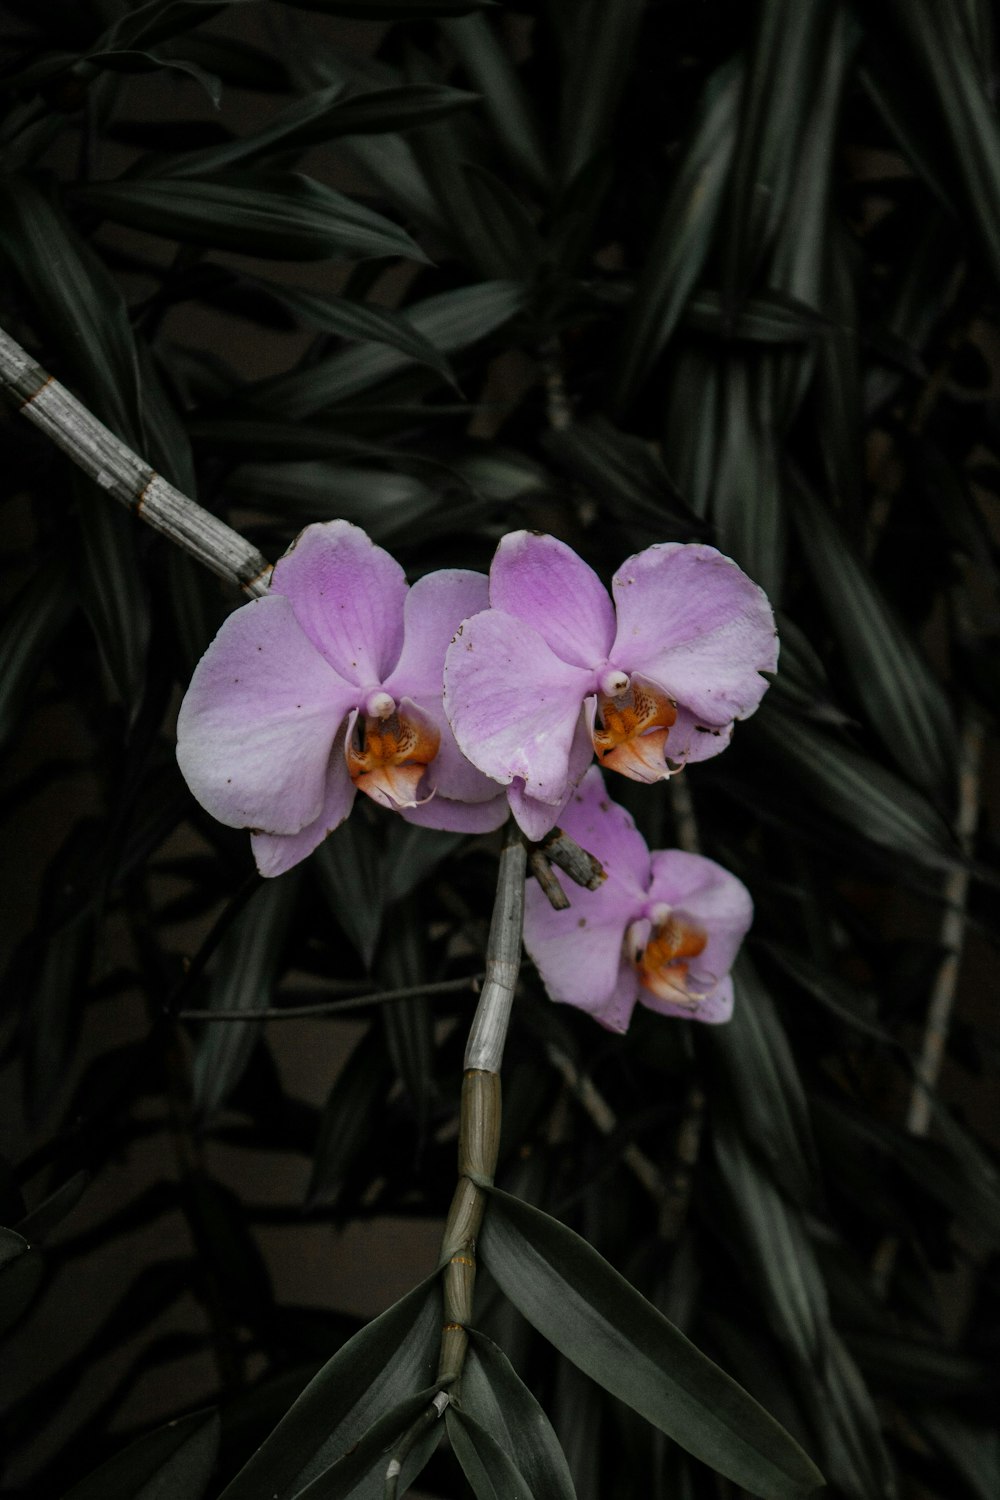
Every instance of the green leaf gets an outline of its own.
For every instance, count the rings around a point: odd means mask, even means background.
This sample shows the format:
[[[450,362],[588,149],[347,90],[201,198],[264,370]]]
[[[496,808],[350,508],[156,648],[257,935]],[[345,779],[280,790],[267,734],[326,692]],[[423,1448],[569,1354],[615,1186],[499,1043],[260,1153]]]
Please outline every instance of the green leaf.
[[[978,1500],[993,1500],[1000,1491],[1000,1433],[993,1427],[967,1420],[953,1413],[929,1408],[919,1415],[918,1426],[931,1443],[951,1464]]]
[[[541,1493],[530,1487],[513,1461],[496,1440],[461,1408],[449,1407],[446,1413],[447,1430],[452,1447],[477,1500],[540,1500]]]
[[[954,863],[958,853],[947,827],[931,804],[922,795],[870,757],[851,748],[827,731],[780,711],[772,705],[765,705],[741,732],[765,744],[774,775],[775,768],[796,782],[817,806],[851,828],[862,837],[893,851],[898,857],[911,857],[934,869]]]
[[[293,172],[246,171],[193,180],[174,178],[127,180],[99,183],[77,189],[77,196],[111,220],[172,239],[276,259],[315,260],[344,256],[359,258],[390,256],[425,262],[425,256],[407,233],[390,220],[315,179]]]
[[[228,1485],[219,1500],[290,1500],[352,1448],[382,1416],[432,1383],[440,1331],[441,1305],[438,1277],[435,1273],[358,1333],[324,1365],[246,1465]]]
[[[73,1210],[82,1197],[92,1179],[93,1173],[86,1169],[81,1169],[72,1175],[25,1216],[16,1226],[18,1233],[31,1242],[44,1242],[53,1229],[59,1226]]]
[[[583,1371],[689,1451],[753,1493],[774,1500],[807,1494],[823,1481],[819,1472],[790,1436],[728,1376],[702,1354],[583,1240],[557,1221],[497,1190],[492,1191],[481,1243],[484,1262],[508,1298],[540,1332]]]
[[[69,619],[77,602],[69,566],[62,559],[53,559],[42,564],[35,576],[16,597],[0,631],[0,745],[4,745],[18,727],[30,692],[40,676],[44,662],[56,638]]]
[[[417,84],[365,91],[344,98],[344,85],[339,82],[314,91],[282,111],[260,132],[211,147],[156,160],[156,175],[180,178],[199,177],[242,165],[278,151],[300,150],[346,135],[401,131],[423,125],[476,103],[478,95],[437,84]]]
[[[604,419],[597,419],[588,424],[574,423],[563,430],[546,432],[541,439],[546,452],[554,458],[557,464],[593,492],[623,524],[642,524],[659,539],[687,540],[704,536],[705,524],[687,506],[653,447],[639,438],[621,431]]]
[[[392,1449],[422,1417],[427,1416],[427,1428],[409,1450],[402,1463],[398,1493],[404,1494],[427,1462],[443,1435],[443,1428],[435,1412],[431,1415],[431,1405],[437,1389],[432,1385],[399,1403],[373,1424],[351,1449],[295,1494],[295,1500],[383,1500],[385,1492],[385,1476]]]
[[[91,626],[109,677],[129,712],[129,723],[134,723],[145,693],[151,624],[149,601],[137,549],[137,528],[134,516],[111,502],[98,485],[73,470],[70,479],[79,500],[81,552],[80,599]]]
[[[606,146],[612,131],[614,119],[632,67],[632,56],[645,5],[639,0],[620,0],[614,5],[603,0],[581,0],[567,12],[561,42],[564,51],[558,139],[561,147],[561,179],[568,184]]]
[[[566,1458],[545,1413],[497,1345],[481,1333],[470,1329],[470,1345],[462,1377],[461,1412],[472,1418],[492,1437],[524,1477],[531,1492],[545,1500],[577,1500]]]
[[[108,50],[88,53],[87,64],[113,72],[129,75],[138,75],[161,71],[176,72],[199,84],[216,108],[220,107],[222,91],[221,80],[195,63],[179,57],[175,58],[137,50]]]
[[[496,0],[280,0],[280,3],[299,9],[370,21],[423,20],[439,17],[460,16],[492,6]]]
[[[533,109],[510,56],[487,17],[472,14],[466,18],[442,22],[442,28],[474,85],[482,94],[484,111],[509,165],[535,187],[544,189],[549,176],[544,149]]]
[[[740,61],[729,61],[707,80],[692,128],[636,284],[623,329],[612,388],[614,405],[620,410],[628,406],[670,339],[709,251],[736,142],[743,73]]]
[[[356,809],[355,813],[322,842],[311,857],[311,864],[330,909],[367,969],[371,967],[381,926],[385,899],[375,832]]]
[[[417,995],[382,1008],[380,1019],[386,1045],[394,1066],[412,1101],[421,1133],[426,1127],[436,1088],[434,1073],[434,1012],[429,996]],[[425,931],[413,902],[396,908],[380,943],[375,973],[381,986],[393,989],[415,986],[426,978]]]
[[[214,1011],[257,1010],[270,1006],[286,933],[295,904],[300,872],[296,869],[262,883],[220,943],[208,997],[208,1008]],[[205,1116],[222,1107],[244,1073],[260,1029],[260,1022],[205,1024],[197,1043],[192,1066],[192,1093],[197,1110]]]
[[[33,1299],[41,1281],[44,1267],[41,1255],[25,1238],[11,1229],[0,1227],[0,1336],[18,1321]]]
[[[219,1441],[220,1425],[217,1413],[200,1411],[171,1422],[140,1438],[101,1466],[64,1496],[64,1500],[201,1500],[214,1467]]]
[[[331,405],[351,399],[411,364],[412,360],[395,349],[374,345],[340,352],[308,368],[249,389],[249,398],[266,409],[268,417],[300,419]],[[403,315],[420,336],[445,355],[457,352],[496,331],[522,310],[527,300],[527,289],[518,283],[493,280],[433,296],[409,307]]]
[[[818,1168],[810,1118],[802,1085],[788,1040],[768,991],[745,956],[739,957],[734,973],[737,1001],[729,1025],[711,1028],[706,1041],[717,1061],[721,1090],[732,1099],[747,1138],[761,1154],[777,1181],[804,1207],[815,1199]]]
[[[733,314],[729,311],[720,293],[706,290],[693,296],[688,303],[685,318],[687,326],[718,335],[724,338],[764,343],[798,343],[807,342],[830,331],[830,321],[807,304],[773,290],[745,300]]]
[[[834,518],[804,482],[797,485],[793,513],[816,589],[825,606],[829,623],[841,646],[844,664],[871,725],[897,763],[918,786],[945,794],[953,784],[956,749],[952,713],[944,694],[913,638],[897,620],[867,569],[852,552]]]

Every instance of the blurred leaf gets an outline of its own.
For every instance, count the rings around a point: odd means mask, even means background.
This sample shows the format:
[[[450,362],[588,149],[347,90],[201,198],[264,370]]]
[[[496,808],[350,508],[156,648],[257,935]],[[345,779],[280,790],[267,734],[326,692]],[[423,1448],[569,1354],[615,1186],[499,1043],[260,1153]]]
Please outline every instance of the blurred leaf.
[[[178,57],[169,57],[146,51],[130,50],[110,50],[88,53],[87,61],[89,65],[125,75],[138,75],[160,71],[176,72],[194,81],[202,88],[216,108],[220,106],[222,90],[221,80],[194,62]]]
[[[480,1333],[470,1329],[470,1345],[462,1377],[461,1409],[489,1434],[523,1475],[532,1494],[547,1500],[575,1500],[575,1492],[565,1456],[544,1412],[497,1345]]]
[[[82,1169],[71,1176],[26,1215],[16,1226],[18,1233],[31,1242],[44,1242],[54,1228],[58,1227],[77,1205],[89,1185],[93,1175],[89,1170]]]
[[[324,1107],[319,1136],[316,1143],[306,1201],[308,1208],[336,1205],[345,1178],[374,1137],[381,1113],[396,1074],[387,1054],[381,1028],[374,1023],[363,1035],[335,1080]]]
[[[766,343],[797,343],[807,341],[830,331],[829,321],[816,310],[792,298],[770,289],[766,293],[746,299],[732,315],[718,292],[705,290],[694,295],[688,303],[685,319],[687,326],[732,339]]]
[[[309,368],[280,377],[249,390],[248,397],[267,411],[269,417],[303,418],[333,404],[355,397],[411,363],[410,359],[396,350],[379,345],[339,352]],[[403,315],[419,334],[444,355],[459,351],[494,332],[523,308],[527,299],[527,289],[515,282],[484,282],[442,293],[410,306]]]
[[[932,868],[941,868],[953,862],[958,854],[949,830],[931,804],[920,794],[873,759],[854,750],[830,734],[767,704],[741,732],[766,745],[772,768],[780,767],[818,806],[868,839],[891,850],[900,858],[911,857]]]
[[[148,649],[151,630],[150,608],[137,552],[137,527],[133,515],[113,504],[97,485],[74,470],[70,479],[78,496],[81,546],[80,598],[110,678],[127,709],[130,725],[135,722],[146,690]]]
[[[483,108],[509,164],[536,188],[543,188],[549,178],[544,149],[531,103],[512,60],[488,18],[480,15],[470,15],[462,19],[442,21],[442,28],[474,85],[483,95]]]
[[[928,1409],[918,1418],[920,1427],[935,1448],[947,1458],[978,1500],[993,1500],[1000,1491],[1000,1434],[994,1428],[964,1420],[961,1416],[950,1412]]]
[[[323,12],[333,15],[372,21],[419,20],[443,16],[460,16],[492,6],[496,0],[280,0],[280,3],[299,9]]]
[[[436,1088],[434,1072],[434,1014],[430,997],[417,995],[380,1008],[381,1027],[392,1062],[413,1103],[421,1136],[425,1130]],[[415,986],[426,978],[426,943],[423,923],[413,902],[395,907],[378,947],[375,971],[380,986],[393,989]]]
[[[314,260],[345,256],[360,258],[394,256],[425,262],[423,253],[405,231],[381,215],[315,179],[293,172],[245,171],[198,179],[152,178],[99,183],[78,188],[78,196],[112,221],[181,241],[275,259]]]
[[[77,602],[70,567],[63,559],[50,559],[42,564],[34,577],[17,595],[0,630],[0,745],[4,744],[19,726],[28,696],[42,672],[45,659],[54,641],[70,617]]]
[[[584,1241],[555,1220],[497,1190],[492,1190],[481,1244],[484,1261],[506,1295],[547,1339],[595,1380],[687,1449],[753,1493],[779,1499],[808,1493],[823,1481],[811,1461],[763,1409],[653,1308]]]
[[[746,1136],[763,1157],[776,1180],[803,1208],[815,1200],[818,1168],[807,1103],[789,1042],[770,995],[745,956],[739,957],[734,973],[737,1001],[731,1022],[724,1027],[713,1028],[706,1040],[718,1063],[721,1088],[734,1104]]]
[[[476,102],[477,95],[442,85],[420,84],[366,91],[344,98],[344,86],[337,82],[297,100],[257,133],[204,149],[160,159],[154,165],[158,177],[200,177],[222,171],[238,163],[244,164],[277,151],[299,150],[346,135],[401,131],[423,125]]]
[[[831,514],[805,483],[797,485],[793,512],[816,589],[825,606],[830,626],[839,640],[846,669],[872,726],[896,761],[917,785],[944,794],[950,791],[954,777],[955,741],[952,710],[915,641],[895,617],[866,568],[853,554]]]
[[[449,855],[453,854],[466,837],[462,834],[424,828],[394,817],[389,829],[387,843],[383,853],[383,885],[386,904],[390,905],[403,899],[421,886]]]
[[[367,970],[371,967],[381,926],[385,895],[382,884],[376,835],[372,827],[357,811],[324,840],[311,857],[311,864],[331,912],[356,950]]]
[[[632,56],[644,9],[642,0],[622,0],[611,6],[600,0],[582,0],[568,11],[560,41],[564,51],[558,139],[561,149],[561,176],[564,183],[571,181],[597,152],[606,149],[620,101],[632,64]]]
[[[300,871],[295,869],[261,884],[219,944],[207,1005],[213,1011],[262,1010],[272,1003],[274,986],[298,890]],[[261,1023],[249,1021],[245,1023],[204,1024],[195,1048],[192,1066],[192,1091],[194,1103],[202,1117],[221,1109],[242,1076],[259,1033]]]
[[[32,1301],[41,1281],[44,1267],[41,1255],[22,1236],[11,1229],[0,1227],[0,1336],[16,1323]]]
[[[558,465],[592,490],[622,524],[641,524],[660,538],[684,540],[704,537],[706,526],[688,507],[652,446],[600,419],[588,424],[574,423],[565,429],[545,432],[542,444]]]
[[[736,142],[743,72],[740,62],[734,59],[712,74],[703,89],[694,123],[635,288],[622,332],[612,397],[617,409],[625,409],[650,373],[675,328],[709,251]]]
[[[482,1427],[460,1407],[452,1406],[446,1412],[446,1424],[451,1445],[477,1500],[538,1500],[542,1493],[529,1486],[513,1461],[491,1434]]]
[[[430,1385],[436,1360],[441,1310],[438,1278],[436,1272],[375,1320],[363,1327],[317,1374],[246,1465],[227,1486],[219,1500],[290,1500],[346,1453],[387,1412]]]
[[[141,447],[141,425],[138,410],[138,365],[133,337],[122,296],[103,263],[82,239],[58,206],[28,179],[14,175],[0,176],[0,252],[27,293],[35,316],[58,355],[69,367],[71,378],[78,381],[87,402],[116,433],[134,447]]]
[[[135,1441],[68,1492],[63,1500],[201,1500],[215,1464],[220,1428],[218,1415],[214,1412],[199,1411],[171,1422]]]
[[[25,1036],[22,1061],[24,1072],[25,1104],[30,1119],[37,1122],[49,1111],[65,1081],[81,1019],[80,1001],[92,959],[96,923],[85,909],[62,922],[36,931],[25,950],[23,979]]]

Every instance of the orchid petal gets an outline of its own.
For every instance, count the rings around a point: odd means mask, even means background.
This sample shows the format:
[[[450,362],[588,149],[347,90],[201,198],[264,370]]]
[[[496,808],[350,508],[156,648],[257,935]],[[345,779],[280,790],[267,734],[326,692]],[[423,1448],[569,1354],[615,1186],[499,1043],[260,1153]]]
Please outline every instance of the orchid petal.
[[[467,621],[448,651],[445,664],[445,709],[461,751],[484,773],[505,786],[520,776],[529,795],[554,805],[563,797],[569,781],[569,761],[583,700],[592,674],[561,661],[532,626],[498,610],[488,610]]]
[[[374,544],[361,529],[343,520],[308,525],[275,566],[269,591],[287,597],[304,632],[340,676],[364,689],[380,684],[397,664],[403,644],[404,603],[408,591],[402,567],[386,552]]]
[[[615,575],[612,587],[617,608],[618,632],[609,657],[617,669],[645,674],[704,724],[719,727],[751,714],[758,705],[768,685],[759,673],[776,669],[777,645],[773,615],[765,594],[734,563],[709,545],[667,543],[653,546],[627,560]]]
[[[710,859],[678,849],[654,852],[651,864],[652,874],[647,903],[647,911],[662,903],[705,933],[706,946],[689,967],[690,990],[693,995],[703,988],[705,996],[695,1008],[671,1005],[642,988],[640,1001],[655,1011],[717,1023],[727,1019],[732,1010],[732,990],[727,977],[753,918],[753,903],[748,891],[736,877]]]
[[[346,819],[352,808],[355,792],[343,755],[343,735],[338,735],[329,762],[323,804],[319,816],[297,833],[286,836],[254,832],[251,838],[251,845],[259,873],[267,878],[280,875],[311,854],[328,835]]]
[[[573,793],[559,821],[561,828],[581,847],[598,859],[605,871],[607,879],[598,892],[586,895],[600,895],[610,889],[622,892],[617,907],[629,922],[646,900],[651,874],[651,859],[648,847],[629,813],[609,797],[601,771],[593,765]]]
[[[659,1014],[685,1020],[691,1020],[714,1025],[727,1023],[731,1018],[734,1006],[734,991],[732,978],[727,975],[696,1005],[688,1004],[676,1004],[659,999],[642,988],[638,989],[638,999],[643,1005]]]
[[[383,682],[384,689],[396,699],[406,696],[416,699],[436,698],[441,701],[445,654],[459,628],[466,619],[487,609],[489,604],[488,580],[485,575],[468,570],[450,569],[431,573],[418,580],[410,589],[406,597],[403,616],[404,635],[401,654],[391,673]]]
[[[595,892],[573,889],[568,910],[555,911],[537,883],[529,880],[525,889],[524,944],[551,998],[597,1015],[613,1014],[613,1003],[619,987],[623,940],[628,919],[622,908],[619,891],[612,891],[613,900],[607,900],[607,883]]]
[[[606,589],[592,569],[567,545],[554,537],[521,530],[503,537],[499,545],[490,570],[489,597],[491,606],[527,622],[535,628],[559,658],[573,665],[592,669],[606,661],[615,633],[614,610]]]
[[[507,796],[493,783],[495,795],[488,800],[471,802],[453,800],[441,795],[435,795],[415,807],[397,809],[406,822],[433,829],[474,834],[491,832],[500,827],[508,818]]]
[[[297,621],[290,602],[279,596],[268,596],[241,607],[228,617],[196,668],[177,719],[177,757],[182,773],[197,800],[218,820],[230,826],[260,828],[279,835],[296,834],[320,815],[324,799],[327,769],[335,736],[354,702],[357,690],[341,679],[309,641]]]
[[[508,788],[508,798],[511,812],[525,836],[532,842],[540,842],[561,820],[562,814],[574,788],[579,782],[593,759],[591,724],[595,699],[591,696],[584,700],[584,712],[579,719],[570,750],[568,764],[568,785],[563,797],[554,805],[528,795],[520,778],[515,779]]]

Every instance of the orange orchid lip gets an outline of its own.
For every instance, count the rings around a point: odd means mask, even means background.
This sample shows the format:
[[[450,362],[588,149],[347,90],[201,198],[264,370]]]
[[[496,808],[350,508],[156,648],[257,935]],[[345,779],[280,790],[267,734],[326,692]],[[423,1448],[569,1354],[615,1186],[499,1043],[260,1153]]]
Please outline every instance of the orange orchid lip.
[[[392,712],[378,717],[371,714],[359,715],[357,723],[344,748],[349,772],[357,788],[382,805],[392,808],[413,807],[429,798],[417,798],[417,790],[427,768],[437,755],[441,734],[429,718],[413,707],[404,714],[394,707]]]
[[[691,990],[688,985],[689,962],[703,952],[707,943],[707,934],[700,928],[675,915],[669,915],[656,929],[644,948],[634,960],[641,984],[659,1000],[696,1009],[703,996]]]
[[[595,725],[592,736],[599,763],[632,779],[649,784],[669,777],[673,773],[666,763],[665,752],[669,731],[677,717],[676,704],[661,690],[637,677],[632,677],[623,691],[614,697],[598,692],[597,710],[600,718],[600,728]]]

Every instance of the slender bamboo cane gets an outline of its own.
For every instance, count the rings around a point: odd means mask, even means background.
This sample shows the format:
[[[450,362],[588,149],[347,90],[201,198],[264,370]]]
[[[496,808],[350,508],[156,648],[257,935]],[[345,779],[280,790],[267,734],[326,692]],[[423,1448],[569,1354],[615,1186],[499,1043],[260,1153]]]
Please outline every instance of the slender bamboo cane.
[[[0,386],[27,419],[44,433],[103,490],[213,571],[235,584],[253,598],[266,594],[271,569],[264,556],[241,535],[175,488],[97,419],[80,401],[35,362],[7,333],[0,329]]]
[[[519,831],[512,822],[508,825],[501,859],[486,957],[485,979],[466,1048],[461,1104],[458,1155],[459,1178],[444,1230],[441,1253],[443,1317],[435,1400],[401,1439],[389,1460],[385,1476],[385,1500],[395,1500],[403,1461],[420,1434],[444,1413],[460,1380],[468,1343],[467,1327],[471,1321],[476,1270],[476,1243],[497,1161],[501,1122],[501,1090],[499,1073],[520,965],[527,849]]]

